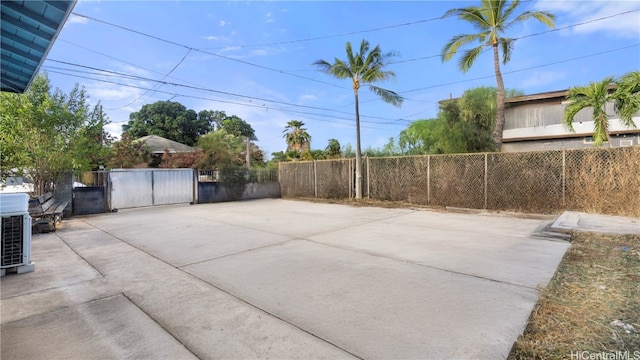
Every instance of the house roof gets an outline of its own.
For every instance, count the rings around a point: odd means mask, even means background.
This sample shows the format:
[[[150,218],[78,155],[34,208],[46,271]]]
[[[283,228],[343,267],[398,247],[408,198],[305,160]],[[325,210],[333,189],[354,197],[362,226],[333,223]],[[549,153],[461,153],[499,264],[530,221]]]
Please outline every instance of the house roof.
[[[148,135],[135,140],[135,142],[143,142],[151,149],[154,154],[163,154],[166,148],[170,153],[187,152],[191,152],[195,150],[195,148],[180,143],[160,136],[154,135]]]
[[[37,73],[75,5],[78,0],[36,0],[6,1],[2,0],[0,4],[1,37],[1,62],[0,71],[1,91],[22,93],[26,90]]]

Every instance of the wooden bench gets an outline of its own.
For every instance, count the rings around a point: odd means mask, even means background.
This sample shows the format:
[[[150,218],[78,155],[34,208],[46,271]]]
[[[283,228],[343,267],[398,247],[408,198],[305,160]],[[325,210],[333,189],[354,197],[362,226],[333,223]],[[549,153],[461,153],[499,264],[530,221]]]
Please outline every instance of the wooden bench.
[[[48,192],[40,196],[29,200],[29,213],[32,219],[32,225],[39,230],[42,230],[41,224],[49,231],[55,231],[57,225],[62,221],[64,208],[65,209],[69,202],[67,201],[59,201],[55,200],[51,192]]]

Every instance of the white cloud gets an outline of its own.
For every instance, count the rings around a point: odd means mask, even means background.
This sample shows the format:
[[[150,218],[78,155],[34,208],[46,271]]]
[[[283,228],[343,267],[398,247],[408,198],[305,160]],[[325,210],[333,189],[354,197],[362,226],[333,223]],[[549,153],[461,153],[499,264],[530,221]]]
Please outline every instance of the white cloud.
[[[125,100],[132,100],[140,96],[143,90],[114,84],[102,83],[94,83],[86,85],[87,91],[91,98],[98,99],[102,101]]]
[[[121,72],[125,72],[124,73],[136,75],[144,77],[148,77],[150,74],[150,72],[144,69],[135,66],[129,65],[125,65],[122,70]]]
[[[88,19],[84,17],[78,16],[72,14],[67,20],[66,24],[86,24],[88,23]]]
[[[638,38],[640,35],[640,11],[630,12],[638,8],[638,1],[611,1],[607,0],[573,1],[541,0],[535,6],[536,10],[544,10],[552,12],[557,15],[556,27],[560,28],[575,24],[584,23],[586,24],[574,26],[560,33],[567,35],[578,34],[606,33],[608,36],[623,38]],[[605,17],[611,17],[603,20],[596,20]],[[617,15],[628,11],[629,13],[621,15]],[[562,22],[558,22],[557,19],[562,19]]]
[[[272,13],[270,12],[269,11],[266,15],[266,21],[264,22],[269,23],[271,23],[275,21],[272,16]]]
[[[231,41],[231,39],[227,37],[223,36],[222,36],[209,35],[202,38],[208,41],[216,41],[227,42]]]
[[[302,102],[312,100],[316,100],[317,98],[317,96],[310,94],[305,94],[300,96],[299,101]]]
[[[285,50],[282,48],[275,48],[273,47],[269,48],[257,49],[251,50],[246,53],[240,53],[237,51],[243,48],[239,46],[229,46],[220,50],[220,52],[225,52],[229,53],[232,52],[236,52],[235,54],[231,55],[226,55],[232,58],[239,59],[245,59],[253,57],[265,56],[272,55],[276,55],[284,52]]]
[[[226,25],[230,25],[231,23],[230,21],[220,20],[219,25],[221,27],[225,27]]]
[[[258,56],[262,56],[267,55],[268,52],[266,50],[262,49],[256,49],[258,50],[253,50],[249,53],[249,57]]]
[[[536,71],[529,73],[528,77],[522,81],[520,86],[525,89],[533,87],[540,87],[546,85],[551,84],[557,81],[566,77],[566,73],[558,71]]]
[[[222,52],[226,52],[235,51],[241,49],[241,47],[239,46],[228,46],[221,49],[219,50]]]

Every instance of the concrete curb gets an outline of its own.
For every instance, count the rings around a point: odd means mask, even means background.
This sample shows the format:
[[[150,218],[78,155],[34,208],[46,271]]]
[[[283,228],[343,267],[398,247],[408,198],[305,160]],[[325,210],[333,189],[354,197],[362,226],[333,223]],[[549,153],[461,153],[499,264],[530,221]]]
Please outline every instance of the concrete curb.
[[[565,211],[548,227],[553,232],[569,234],[573,232],[593,232],[607,234],[636,234],[640,235],[640,218],[591,214],[569,211]]]

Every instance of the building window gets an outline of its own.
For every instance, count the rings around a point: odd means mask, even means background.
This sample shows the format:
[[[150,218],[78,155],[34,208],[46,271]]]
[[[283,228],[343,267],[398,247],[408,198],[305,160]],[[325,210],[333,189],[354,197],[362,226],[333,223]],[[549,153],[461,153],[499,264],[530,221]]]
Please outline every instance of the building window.
[[[594,140],[592,136],[589,136],[584,138],[584,144],[593,144],[594,142]]]

